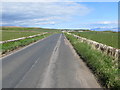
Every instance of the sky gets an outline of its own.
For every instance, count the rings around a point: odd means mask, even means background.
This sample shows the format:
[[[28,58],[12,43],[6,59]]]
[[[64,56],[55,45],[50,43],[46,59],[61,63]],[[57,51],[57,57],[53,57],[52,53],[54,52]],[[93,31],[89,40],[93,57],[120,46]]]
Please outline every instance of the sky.
[[[119,0],[0,0],[3,2],[119,2]]]
[[[101,28],[117,28],[118,16],[118,2],[78,2],[76,0],[73,2],[2,2],[2,8],[0,11],[1,13],[2,11],[2,17],[0,21],[3,21],[1,22],[0,22],[2,26],[14,26],[31,27],[35,27],[48,28],[67,29],[82,29]],[[57,0],[53,0],[55,1]]]

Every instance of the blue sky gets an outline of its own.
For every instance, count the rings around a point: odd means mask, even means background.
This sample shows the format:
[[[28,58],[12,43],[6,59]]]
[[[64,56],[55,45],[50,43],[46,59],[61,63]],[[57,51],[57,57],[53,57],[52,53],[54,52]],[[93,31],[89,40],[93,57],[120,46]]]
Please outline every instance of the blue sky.
[[[5,2],[3,3],[2,4],[2,25],[5,26],[16,26],[33,27],[52,28],[56,28],[60,29],[65,28],[70,29],[89,28],[117,28],[118,14],[118,3],[116,2],[30,2]]]

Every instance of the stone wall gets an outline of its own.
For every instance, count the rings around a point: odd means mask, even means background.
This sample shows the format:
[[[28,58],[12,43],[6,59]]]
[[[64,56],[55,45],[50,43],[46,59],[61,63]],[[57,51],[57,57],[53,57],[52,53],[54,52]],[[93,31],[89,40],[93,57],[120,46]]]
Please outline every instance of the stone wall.
[[[86,38],[81,37],[77,35],[69,33],[66,33],[72,35],[78,39],[80,39],[81,42],[83,42],[87,43],[93,47],[93,48],[101,51],[102,52],[106,53],[108,55],[113,57],[113,58],[118,60],[119,58],[120,60],[120,49],[117,49],[110,46],[108,46],[104,44],[96,42],[97,41],[90,40]]]

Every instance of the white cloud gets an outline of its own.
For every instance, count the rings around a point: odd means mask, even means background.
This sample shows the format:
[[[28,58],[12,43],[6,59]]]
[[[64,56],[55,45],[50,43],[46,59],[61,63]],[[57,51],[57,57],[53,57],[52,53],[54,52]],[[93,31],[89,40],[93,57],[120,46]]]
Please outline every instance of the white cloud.
[[[0,26],[5,25],[9,23],[5,22],[0,21],[0,25],[2,25]]]
[[[90,9],[80,4],[74,3],[75,2],[67,3],[46,3],[42,2],[40,3],[3,3],[3,13],[5,12],[13,14],[20,13],[32,14],[34,15],[38,14],[42,15],[40,14],[57,15],[64,15],[62,14],[67,15],[72,15],[77,14],[76,12],[81,15],[88,13],[90,10]]]
[[[6,21],[8,23],[19,24],[28,22],[30,23],[34,23],[32,22],[41,24],[43,23],[47,23],[47,20],[49,25],[49,21],[50,22],[67,21],[68,20],[74,15],[80,16],[87,15],[89,12],[90,14],[91,9],[83,5],[77,3],[71,2],[67,2],[61,3],[53,2],[45,3],[43,2],[39,3],[35,3],[29,2],[31,3],[26,3],[20,2],[22,3],[16,3],[9,2],[7,3],[3,3],[2,13],[3,15],[3,21]]]
[[[36,19],[24,20],[18,21],[14,21],[13,24],[16,24],[19,25],[17,24],[22,25],[44,25],[51,24],[55,24],[55,22],[51,20],[54,18],[50,17],[48,18],[44,18]]]
[[[49,24],[55,24],[55,22],[53,21],[49,21],[47,22],[33,22],[35,23],[25,22],[18,24],[20,25],[24,25],[31,26],[35,26],[38,25],[36,26],[45,25],[49,25],[47,24],[51,25]]]
[[[37,24],[38,25],[42,25],[51,24],[55,24],[57,22],[51,21],[50,22],[46,22],[34,23],[36,25]]]
[[[101,22],[96,22],[96,24],[117,24],[119,22],[115,21],[99,21]]]
[[[81,23],[75,27],[80,26],[83,28],[85,27],[86,28],[91,28],[89,29],[98,28],[103,28],[101,29],[110,28],[114,28],[118,27],[118,21],[116,20],[112,21],[99,21],[86,23]]]
[[[61,0],[0,0],[3,2],[56,2]]]
[[[92,28],[103,28],[101,29],[110,28],[114,28],[118,27],[118,21],[117,20],[115,21],[100,21],[95,23],[91,23],[90,26]]]
[[[3,2],[119,2],[119,0],[0,0]]]
[[[41,22],[53,20],[55,17],[50,17],[46,18],[42,18],[34,19],[24,20],[18,21],[14,21],[14,23],[19,23],[30,22],[28,23],[33,22]],[[57,17],[56,16],[56,18],[57,18]]]

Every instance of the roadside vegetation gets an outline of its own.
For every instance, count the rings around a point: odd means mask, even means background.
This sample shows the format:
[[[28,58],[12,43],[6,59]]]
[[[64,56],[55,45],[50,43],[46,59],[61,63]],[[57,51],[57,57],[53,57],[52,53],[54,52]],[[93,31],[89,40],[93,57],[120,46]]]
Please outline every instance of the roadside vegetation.
[[[1,51],[3,55],[4,54],[8,52],[12,51],[16,49],[27,45],[41,39],[53,34],[54,33],[46,33],[48,34],[41,35],[33,38],[29,38],[17,41],[5,43],[4,44],[0,44],[2,48],[0,48],[0,53]]]
[[[83,57],[84,62],[88,63],[87,64],[91,69],[95,75],[101,83],[102,86],[108,88],[112,88],[116,90],[118,89],[119,86],[120,88],[120,81],[119,72],[120,70],[118,68],[118,63],[116,63],[114,62],[112,57],[106,55],[97,50],[93,49],[91,46],[86,43],[80,42],[78,39],[71,35],[68,35],[66,32],[65,34],[66,36],[73,46],[76,51],[80,56],[82,59]]]
[[[96,41],[100,43],[107,44],[105,45],[111,46],[115,48],[120,48],[118,45],[118,42],[120,42],[120,41],[118,38],[118,34],[120,34],[120,33],[114,32],[103,32],[95,31],[92,31],[88,32],[70,32],[73,33],[79,36],[84,37],[88,39],[90,39]],[[119,41],[118,41],[118,40],[119,40]]]
[[[46,37],[55,33],[60,33],[61,31],[56,29],[52,29],[38,28],[34,28],[30,27],[32,28],[28,27],[30,28],[26,27],[15,27],[11,26],[11,27],[4,26],[0,32],[1,36],[2,34],[2,39],[0,41],[4,41],[18,38],[30,36],[38,34],[41,34],[47,32],[49,33],[43,35],[37,36],[33,38],[29,38],[21,40],[10,42],[5,43],[1,44],[0,45],[0,50],[1,54],[6,54],[8,52],[12,51],[16,49],[24,46],[29,45],[29,44],[41,39]]]

